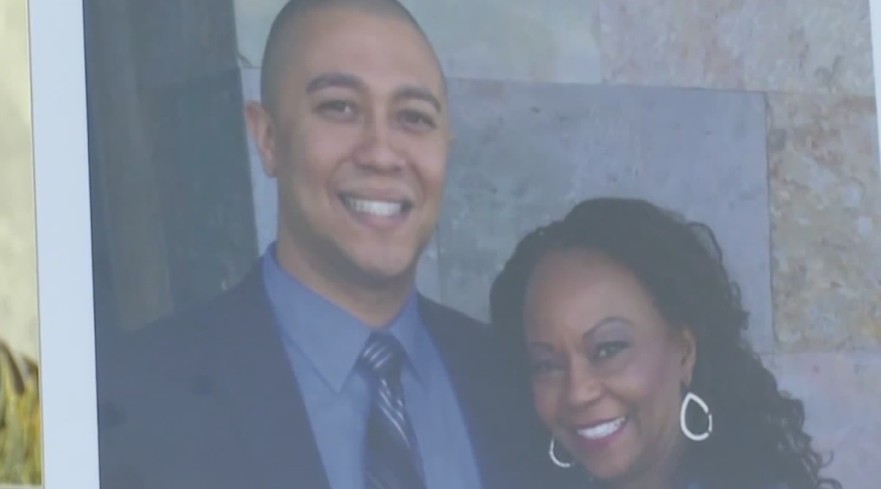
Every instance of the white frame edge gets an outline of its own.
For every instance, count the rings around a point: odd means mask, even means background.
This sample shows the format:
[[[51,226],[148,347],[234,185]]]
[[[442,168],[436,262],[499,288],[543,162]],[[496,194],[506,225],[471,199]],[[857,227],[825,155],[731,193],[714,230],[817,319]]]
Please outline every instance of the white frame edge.
[[[43,489],[95,489],[99,487],[92,265],[83,19],[82,0],[62,1],[28,0],[29,19],[36,210],[40,351],[43,423]]]
[[[879,123],[879,116],[881,116],[881,101],[879,101],[879,95],[881,95],[881,0],[869,0],[870,14],[872,55],[874,86],[876,109],[876,124],[878,129],[879,149],[881,149],[881,123]],[[879,172],[881,172],[881,155],[879,155]]]

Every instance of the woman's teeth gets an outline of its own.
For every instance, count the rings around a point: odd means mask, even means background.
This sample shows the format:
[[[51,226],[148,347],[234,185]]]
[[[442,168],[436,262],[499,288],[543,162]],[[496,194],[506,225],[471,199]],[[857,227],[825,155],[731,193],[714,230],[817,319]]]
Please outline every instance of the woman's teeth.
[[[619,430],[626,420],[626,417],[621,417],[614,420],[589,428],[578,430],[578,434],[583,437],[592,440],[594,440],[606,437],[614,433]]]

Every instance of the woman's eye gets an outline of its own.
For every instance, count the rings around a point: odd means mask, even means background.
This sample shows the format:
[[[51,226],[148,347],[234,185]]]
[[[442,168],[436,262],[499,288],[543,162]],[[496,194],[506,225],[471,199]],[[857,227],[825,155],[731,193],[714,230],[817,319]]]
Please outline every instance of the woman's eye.
[[[531,363],[531,370],[534,375],[537,375],[550,372],[556,370],[557,366],[554,362],[548,361],[535,361]]]
[[[596,359],[601,360],[612,358],[627,347],[626,342],[620,341],[615,341],[613,342],[606,342],[598,345],[595,351],[594,356]]]

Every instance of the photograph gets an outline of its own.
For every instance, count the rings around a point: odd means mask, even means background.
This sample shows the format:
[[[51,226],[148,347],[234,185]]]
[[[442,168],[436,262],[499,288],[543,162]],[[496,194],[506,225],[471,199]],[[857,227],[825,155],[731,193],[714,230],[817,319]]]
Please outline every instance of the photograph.
[[[880,477],[881,413],[881,168],[872,17],[881,13],[871,0],[777,1],[444,0],[230,0],[217,2],[84,0],[82,8],[88,129],[88,178],[100,488],[472,488],[869,489]]]

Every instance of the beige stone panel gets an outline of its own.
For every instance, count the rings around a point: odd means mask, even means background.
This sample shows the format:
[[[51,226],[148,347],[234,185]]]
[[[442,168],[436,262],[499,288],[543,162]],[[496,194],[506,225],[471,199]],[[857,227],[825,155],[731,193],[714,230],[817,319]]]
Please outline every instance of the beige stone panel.
[[[768,96],[768,139],[772,229],[772,259],[776,333],[783,349],[821,349],[862,348],[881,345],[881,177],[879,171],[875,100],[869,97],[772,94]]]
[[[404,4],[422,26],[438,54],[448,77],[467,78],[594,83],[601,81],[600,52],[597,37],[599,29],[597,2],[581,0],[555,0],[550,4],[527,0],[402,0]],[[285,0],[235,0],[235,11],[239,48],[244,64],[251,67],[260,66],[265,42],[272,20]]]
[[[0,64],[4,73],[0,78],[0,337],[16,350],[34,359],[38,359],[39,351],[34,184],[27,17],[27,3],[23,1],[2,1],[0,5]]]
[[[777,377],[780,388],[803,401],[806,415],[805,429],[814,439],[814,445],[825,456],[834,455],[833,463],[822,474],[837,478],[846,489],[875,488],[881,477],[881,467],[878,463],[878,454],[881,450],[881,351],[857,353],[815,353],[783,354],[764,359]]]
[[[871,34],[868,0],[673,0],[662,2],[651,0],[600,0],[600,13],[603,79],[610,83],[792,92],[840,93],[870,95],[874,94],[872,67]]]

